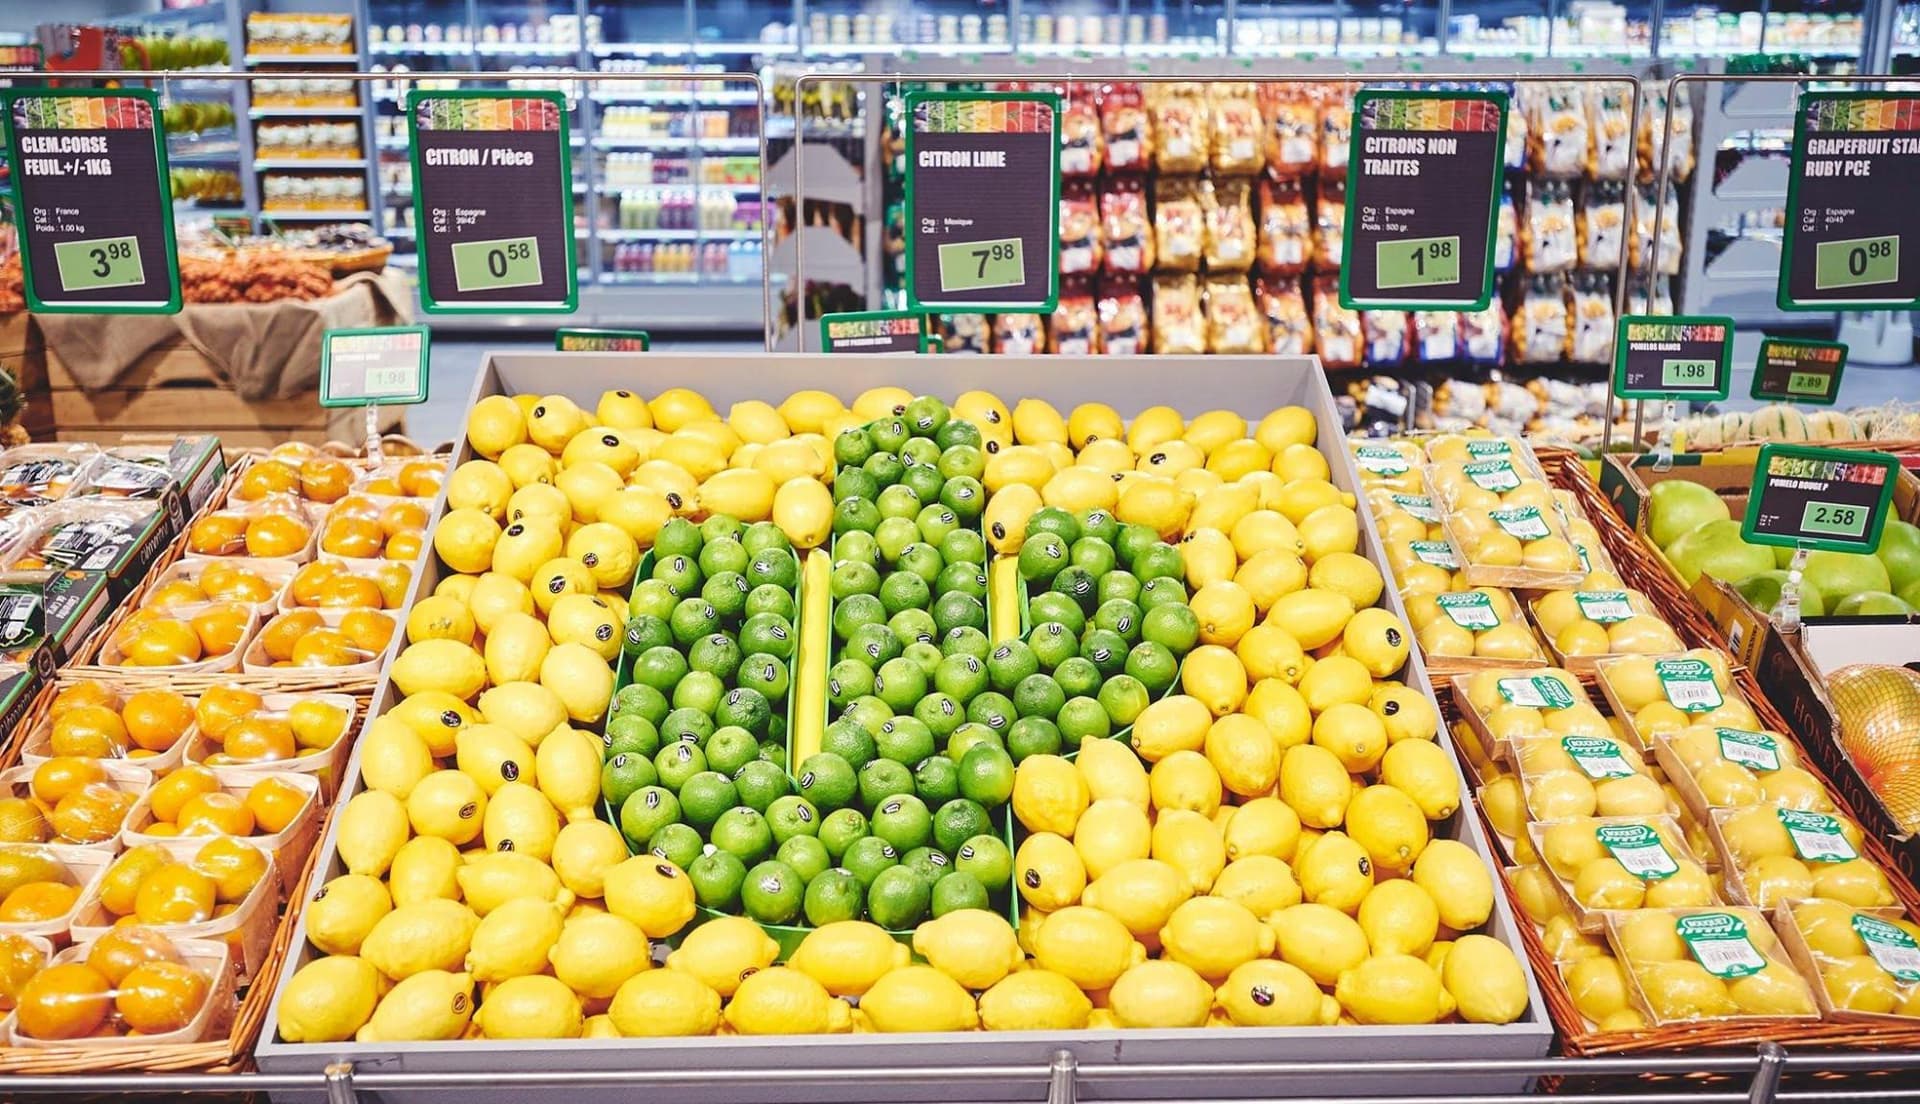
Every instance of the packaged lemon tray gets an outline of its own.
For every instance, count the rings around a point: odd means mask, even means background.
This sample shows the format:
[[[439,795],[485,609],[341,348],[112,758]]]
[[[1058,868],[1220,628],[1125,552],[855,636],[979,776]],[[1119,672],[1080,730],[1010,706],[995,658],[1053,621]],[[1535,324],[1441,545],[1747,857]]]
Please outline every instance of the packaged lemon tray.
[[[1814,900],[1782,905],[1774,914],[1776,929],[1786,950],[1804,977],[1816,981],[1813,991],[1823,1017],[1834,1020],[1891,1023],[1911,1027],[1920,1016],[1920,929],[1899,908],[1860,908],[1832,901]]]
[[[1599,660],[1595,664],[1596,681],[1617,717],[1624,719],[1628,730],[1645,747],[1651,747],[1656,738],[1698,725],[1748,730],[1760,728],[1756,714],[1733,682],[1728,658],[1718,650],[1701,648],[1665,656],[1633,656]]]
[[[1445,507],[1444,526],[1465,559],[1468,580],[1475,585],[1536,589],[1571,587],[1580,583],[1587,571],[1570,538],[1551,487],[1529,447],[1518,438],[1441,435],[1428,440],[1426,478],[1432,497]]]
[[[1761,1019],[1771,1020],[1814,1019],[1820,1015],[1810,984],[1797,970],[1764,911],[1739,907],[1665,908],[1607,914],[1606,936],[1623,966],[1633,1002],[1650,1024],[1657,1026],[1706,1020]]]
[[[1484,585],[1476,588],[1410,596],[1405,599],[1408,618],[1423,652],[1433,666],[1444,670],[1494,667],[1547,666],[1546,655],[1512,592]]]

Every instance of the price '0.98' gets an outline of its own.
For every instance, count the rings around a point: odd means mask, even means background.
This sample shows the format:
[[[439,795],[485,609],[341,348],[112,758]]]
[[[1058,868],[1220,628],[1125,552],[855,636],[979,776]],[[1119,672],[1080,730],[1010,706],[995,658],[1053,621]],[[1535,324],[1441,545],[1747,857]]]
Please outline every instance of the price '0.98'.
[[[1853,247],[1848,251],[1847,260],[1848,271],[1852,275],[1858,277],[1865,275],[1872,261],[1888,258],[1893,255],[1893,241],[1884,238],[1869,241]]]

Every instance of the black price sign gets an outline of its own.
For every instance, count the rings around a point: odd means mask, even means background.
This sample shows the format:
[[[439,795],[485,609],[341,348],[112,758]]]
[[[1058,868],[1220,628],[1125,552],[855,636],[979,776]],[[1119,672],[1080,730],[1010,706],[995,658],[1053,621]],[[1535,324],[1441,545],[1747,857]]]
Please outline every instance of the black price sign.
[[[916,310],[1053,312],[1058,298],[1059,95],[1033,92],[912,92],[906,98],[906,285],[909,305]]]
[[[26,301],[32,310],[51,313],[176,313],[182,307],[164,137],[153,91],[136,89],[9,91],[4,100]]]
[[[1797,338],[1763,337],[1750,396],[1754,399],[1803,403],[1813,405],[1831,405],[1836,402],[1847,355],[1845,343]]]
[[[1783,260],[1777,294],[1778,307],[1785,310],[1913,309],[1920,306],[1920,210],[1907,191],[1920,173],[1920,97],[1861,91],[1801,93],[1797,107],[1791,161]]]
[[[924,351],[930,337],[925,315],[911,311],[836,312],[821,317],[821,347],[824,352],[861,354],[916,353]]]
[[[556,331],[555,351],[606,352],[645,352],[650,350],[650,336],[647,331],[579,328],[562,328]]]
[[[1618,396],[1631,399],[1725,400],[1731,390],[1730,361],[1734,327],[1731,319],[1720,317],[1625,316],[1618,321],[1613,389]]]
[[[322,342],[320,404],[325,407],[341,407],[377,404],[416,404],[426,401],[430,359],[430,335],[426,326],[338,329],[325,331]]]
[[[1343,263],[1340,269],[1340,302],[1349,309],[1482,310],[1491,302],[1494,272],[1493,255],[1508,106],[1505,93],[1362,90],[1355,98],[1347,180]]]
[[[1779,444],[1764,445],[1756,462],[1755,477],[1742,527],[1742,538],[1750,543],[1861,553],[1875,552],[1890,508],[1900,461],[1891,454]]]
[[[412,91],[407,100],[416,226],[420,241],[422,305],[428,312],[572,312],[578,299],[569,139],[564,95],[558,92],[518,91]]]

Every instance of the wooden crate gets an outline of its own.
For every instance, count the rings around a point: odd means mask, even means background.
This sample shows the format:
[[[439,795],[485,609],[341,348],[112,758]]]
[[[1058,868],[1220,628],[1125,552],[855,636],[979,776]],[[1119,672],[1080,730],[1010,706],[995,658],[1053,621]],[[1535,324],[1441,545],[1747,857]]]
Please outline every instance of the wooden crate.
[[[22,417],[22,424],[34,440],[51,440],[53,435],[54,417],[45,370],[44,344],[28,312],[0,312],[0,366],[11,372],[17,380],[27,405]]]

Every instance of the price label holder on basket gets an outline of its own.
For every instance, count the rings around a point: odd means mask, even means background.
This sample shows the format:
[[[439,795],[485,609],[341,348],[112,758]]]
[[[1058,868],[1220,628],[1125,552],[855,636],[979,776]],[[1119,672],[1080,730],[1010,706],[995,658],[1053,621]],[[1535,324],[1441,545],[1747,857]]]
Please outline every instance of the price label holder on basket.
[[[1347,309],[1483,311],[1492,299],[1494,269],[1493,255],[1502,177],[1508,98],[1504,92],[1361,90],[1355,98],[1346,191],[1344,262],[1340,267],[1339,299]]]
[[[30,310],[49,313],[178,313],[182,303],[164,133],[154,91],[141,89],[40,89],[6,91],[3,102],[25,297]]]
[[[1836,401],[1848,352],[1847,344],[1839,342],[1769,336],[1762,338],[1751,393],[1753,399],[1832,406]]]
[[[646,331],[632,330],[576,328],[561,328],[556,331],[555,344],[556,352],[650,352],[650,334]]]
[[[1743,541],[1795,549],[1781,593],[1780,618],[1784,629],[1795,630],[1799,627],[1802,573],[1810,551],[1825,550],[1872,555],[1876,551],[1892,507],[1893,491],[1900,465],[1898,458],[1886,453],[1831,449],[1774,443],[1761,448],[1741,530]]]
[[[821,316],[821,348],[824,352],[859,354],[918,353],[926,351],[931,338],[925,314],[913,311],[836,312]]]
[[[1058,300],[1059,95],[1039,92],[915,92],[905,97],[906,292],[909,308],[922,312],[975,311],[1054,312]]]
[[[1673,438],[1677,426],[1676,405],[1677,401],[1723,401],[1731,390],[1731,355],[1735,323],[1727,317],[1642,316],[1622,315],[1617,326],[1613,380],[1614,395],[1627,399],[1656,399],[1665,403],[1653,469],[1664,471],[1672,468]]]
[[[364,406],[366,411],[367,454],[371,465],[378,466],[382,459],[377,407],[383,404],[417,405],[427,399],[430,358],[430,335],[427,326],[333,329],[324,332],[321,352],[320,403],[324,408]]]
[[[1876,91],[1805,91],[1800,94],[1796,109],[1777,304],[1781,310],[1828,311],[1920,308],[1920,204],[1913,203],[1912,187],[1920,175],[1920,96]]]
[[[573,312],[578,303],[569,130],[565,95],[556,91],[414,91],[407,96],[407,115],[423,309],[430,313]]]

